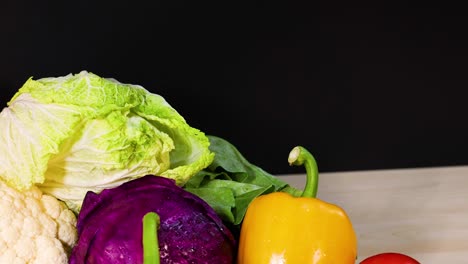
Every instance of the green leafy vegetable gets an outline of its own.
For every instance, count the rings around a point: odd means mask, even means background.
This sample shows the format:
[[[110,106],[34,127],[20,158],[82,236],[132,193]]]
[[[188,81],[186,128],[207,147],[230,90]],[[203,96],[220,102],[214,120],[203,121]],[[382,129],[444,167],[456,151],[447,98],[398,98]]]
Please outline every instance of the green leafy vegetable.
[[[163,97],[149,92],[141,86],[121,83],[113,79],[102,78],[94,74],[84,71],[77,74],[54,78],[30,79],[23,85],[0,114],[0,175],[6,182],[20,190],[28,189],[36,183],[45,192],[65,201],[72,210],[78,211],[87,191],[99,192],[104,189],[114,187],[147,174],[153,174],[175,179],[178,185],[183,185],[187,180],[212,162],[213,154],[208,150],[209,140],[202,132],[188,125],[182,116],[166,102]]]
[[[215,153],[215,157],[212,163],[206,168],[198,173],[185,184],[184,188],[200,197],[213,207],[223,220],[234,225],[239,225],[242,221],[249,203],[257,196],[277,191],[282,191],[287,192],[295,196],[300,196],[301,191],[290,186],[285,182],[248,161],[231,143],[219,137],[213,136],[208,136],[210,143],[210,150]]]

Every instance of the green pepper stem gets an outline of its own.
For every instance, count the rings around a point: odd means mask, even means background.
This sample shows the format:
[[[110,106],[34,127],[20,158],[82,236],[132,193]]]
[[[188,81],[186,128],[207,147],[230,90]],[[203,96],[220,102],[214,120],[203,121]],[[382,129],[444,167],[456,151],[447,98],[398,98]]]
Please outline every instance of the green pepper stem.
[[[306,170],[307,177],[306,180],[306,184],[301,196],[306,197],[315,198],[317,194],[318,184],[318,169],[317,164],[315,159],[310,152],[301,146],[295,146],[289,154],[288,161],[290,165],[300,166],[304,165]]]
[[[144,264],[160,264],[160,256],[157,231],[159,227],[160,223],[160,219],[159,215],[154,212],[149,212],[144,215],[143,220],[143,256]]]

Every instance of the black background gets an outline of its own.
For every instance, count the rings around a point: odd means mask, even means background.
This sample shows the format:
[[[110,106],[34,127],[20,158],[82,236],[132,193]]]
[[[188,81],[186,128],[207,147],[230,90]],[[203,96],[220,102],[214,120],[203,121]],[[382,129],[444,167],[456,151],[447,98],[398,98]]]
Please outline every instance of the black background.
[[[207,133],[228,139],[252,162],[273,173],[296,172],[300,168],[290,168],[287,163],[287,156],[291,148],[298,144],[307,147],[317,159],[321,171],[359,170],[468,164],[466,103],[468,44],[465,19],[461,7],[436,5],[399,5],[392,2],[381,2],[362,6],[326,1],[317,2],[273,1],[226,2],[202,1],[73,1],[42,2],[3,1],[0,10],[0,82],[2,107],[30,76],[37,78],[59,76],[86,70],[104,77],[112,77],[122,82],[138,84],[162,96],[185,117],[189,124]]]

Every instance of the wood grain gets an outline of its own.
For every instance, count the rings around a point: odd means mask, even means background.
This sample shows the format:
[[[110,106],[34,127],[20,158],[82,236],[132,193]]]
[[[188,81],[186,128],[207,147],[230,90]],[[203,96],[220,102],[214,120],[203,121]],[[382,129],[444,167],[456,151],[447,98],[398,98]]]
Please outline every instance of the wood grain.
[[[358,262],[368,256],[379,253],[392,251],[407,254],[415,258],[424,264],[440,264],[444,263],[459,264],[468,263],[468,166],[363,171],[328,173],[320,174],[318,198],[340,206],[348,213],[358,236]],[[294,187],[302,187],[305,182],[305,175],[279,175]]]

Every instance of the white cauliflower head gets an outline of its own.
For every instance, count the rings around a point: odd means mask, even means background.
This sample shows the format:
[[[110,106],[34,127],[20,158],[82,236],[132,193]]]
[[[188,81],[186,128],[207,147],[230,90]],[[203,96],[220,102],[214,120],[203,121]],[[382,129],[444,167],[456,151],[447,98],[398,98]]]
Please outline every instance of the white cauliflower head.
[[[32,264],[53,263],[55,264],[68,263],[68,254],[75,243],[77,239],[76,222],[76,218],[72,211],[68,209],[64,203],[51,196],[44,194],[35,186],[28,190],[24,191],[19,191],[10,187],[0,179],[0,263],[19,264]]]

